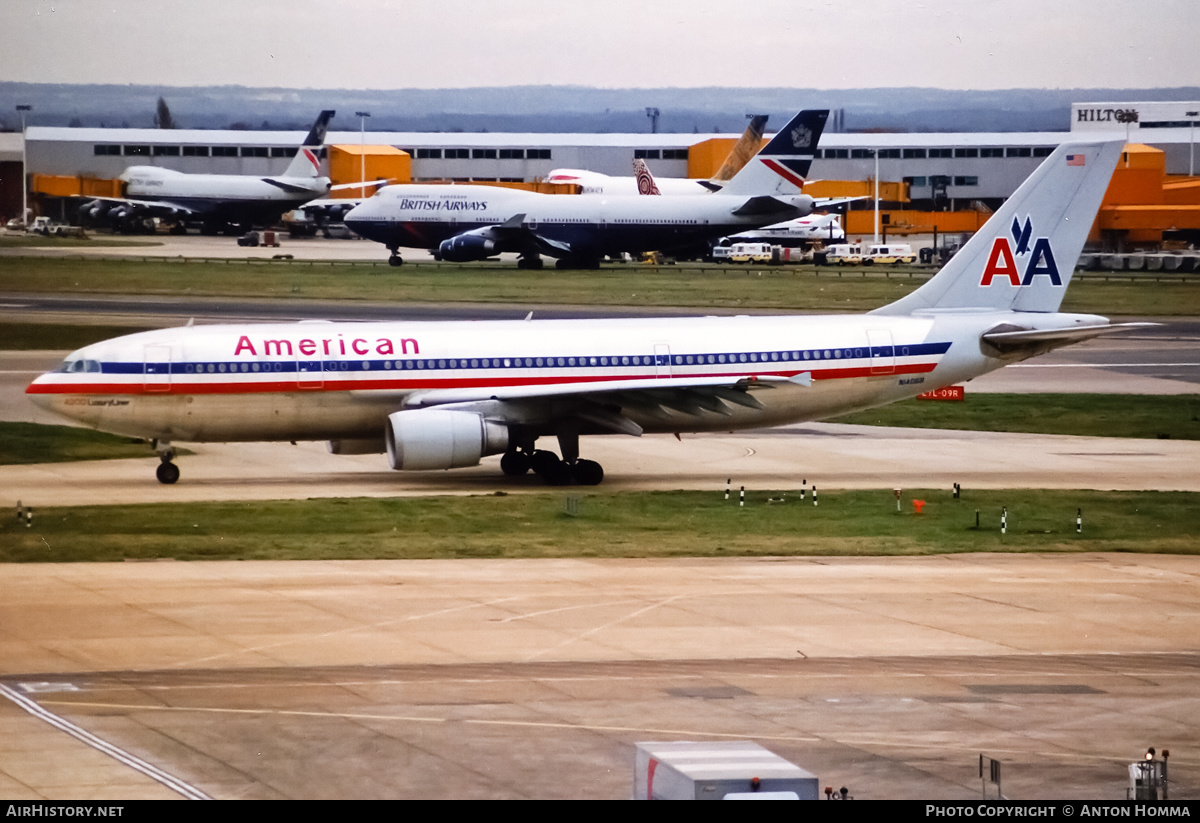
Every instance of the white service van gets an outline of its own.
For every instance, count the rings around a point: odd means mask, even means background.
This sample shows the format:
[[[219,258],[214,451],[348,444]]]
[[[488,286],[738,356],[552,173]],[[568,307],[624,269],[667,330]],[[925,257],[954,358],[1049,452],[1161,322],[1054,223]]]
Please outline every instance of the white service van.
[[[826,247],[826,263],[830,265],[860,265],[863,261],[863,247],[859,244],[836,244]]]
[[[729,258],[730,262],[739,263],[772,263],[772,245],[764,243],[738,243],[731,247]]]
[[[891,265],[908,264],[916,262],[916,256],[909,244],[874,244],[869,246],[863,261],[866,264]]]

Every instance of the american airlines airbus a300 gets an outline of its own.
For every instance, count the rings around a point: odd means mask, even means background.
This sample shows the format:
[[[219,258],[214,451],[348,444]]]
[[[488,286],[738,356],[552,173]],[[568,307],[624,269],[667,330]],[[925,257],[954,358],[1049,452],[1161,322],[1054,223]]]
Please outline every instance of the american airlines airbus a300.
[[[390,185],[349,212],[344,223],[361,236],[380,242],[391,251],[390,263],[401,265],[400,247],[431,249],[439,259],[454,262],[478,261],[507,251],[519,254],[519,268],[541,268],[541,254],[557,258],[560,268],[591,268],[607,255],[671,250],[812,213],[814,198],[800,193],[828,114],[824,111],[802,111],[718,192],[704,197],[578,196],[553,195],[485,186],[461,185]]]
[[[329,178],[321,175],[317,154],[323,144],[329,122],[336,112],[328,110],[321,112],[283,175],[264,177],[230,174],[191,174],[155,166],[132,166],[120,175],[125,196],[118,198],[91,198],[78,210],[85,219],[108,222],[117,228],[128,227],[134,222],[149,217],[157,217],[181,225],[186,221],[200,221],[207,231],[215,232],[230,226],[243,227],[275,225],[283,214],[328,193],[334,188],[360,187],[361,183],[331,187]]]
[[[813,420],[888,403],[969,379],[1057,347],[1123,329],[1102,317],[1057,312],[1123,146],[1121,142],[1068,144],[1057,149],[938,274],[906,297],[866,315],[460,322],[317,323],[195,326],[135,334],[87,346],[28,386],[29,398],[46,408],[101,430],[155,440],[160,454],[159,481],[172,484],[180,474],[172,461],[172,441],[265,441],[327,440],[334,453],[384,452],[394,469],[425,470],[475,466],[483,456],[501,454],[500,467],[507,475],[536,471],[550,483],[598,484],[604,475],[598,463],[580,458],[580,435],[725,431]],[[542,437],[556,437],[561,453],[536,448]]]

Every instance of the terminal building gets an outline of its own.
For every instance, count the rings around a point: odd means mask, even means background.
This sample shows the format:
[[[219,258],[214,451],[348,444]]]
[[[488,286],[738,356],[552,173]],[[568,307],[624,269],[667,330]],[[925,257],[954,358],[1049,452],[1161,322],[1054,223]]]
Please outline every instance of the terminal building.
[[[1081,136],[1124,136],[1130,144],[1143,144],[1160,153],[1165,175],[1193,175],[1196,171],[1195,140],[1200,117],[1200,102],[1150,102],[1142,103],[1074,103],[1068,132],[922,133],[824,133],[810,174],[815,181],[886,181],[900,185],[888,207],[939,212],[970,210],[985,213],[1004,201],[1061,142]],[[705,178],[714,173],[739,135],[685,134],[590,134],[373,132],[366,135],[356,132],[329,132],[322,155],[324,170],[336,184],[358,181],[365,166],[368,180],[383,177],[400,182],[448,181],[535,184],[555,168],[578,168],[619,176],[631,176],[633,159],[645,159],[655,176]],[[26,143],[31,189],[47,197],[120,195],[117,177],[130,165],[155,165],[191,173],[269,175],[282,173],[304,136],[303,132],[28,127]],[[0,210],[15,215],[18,210],[6,198]]]

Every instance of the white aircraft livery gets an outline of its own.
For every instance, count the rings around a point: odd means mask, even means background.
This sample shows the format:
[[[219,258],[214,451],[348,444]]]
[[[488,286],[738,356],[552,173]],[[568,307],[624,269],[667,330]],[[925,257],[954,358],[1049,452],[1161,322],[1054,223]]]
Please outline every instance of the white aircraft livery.
[[[85,219],[110,223],[116,228],[129,227],[136,221],[155,216],[175,223],[196,220],[213,232],[230,226],[249,227],[275,224],[283,214],[331,191],[330,178],[321,175],[317,153],[324,141],[328,125],[335,112],[327,109],[321,112],[283,175],[271,177],[219,174],[190,174],[155,166],[131,166],[120,175],[124,196],[120,198],[89,198],[79,211]]]
[[[1123,146],[1121,142],[1067,144],[1056,150],[938,274],[902,299],[866,315],[457,322],[358,322],[191,326],[129,335],[84,347],[27,387],[29,398],[47,409],[105,431],[157,441],[160,482],[177,481],[171,442],[328,440],[333,453],[384,453],[393,469],[425,470],[475,466],[487,455],[501,454],[500,467],[506,474],[539,473],[548,483],[600,483],[604,470],[579,454],[580,435],[725,431],[813,420],[889,403],[971,378],[1066,344],[1131,327],[1098,316],[1058,313],[1061,301]],[[536,447],[542,437],[557,437],[559,453]]]
[[[740,243],[760,242],[783,246],[797,246],[818,241],[827,244],[843,242],[846,236],[837,215],[815,213],[805,217],[740,233],[731,237],[721,239],[720,245]]]
[[[718,192],[704,197],[580,196],[553,195],[486,186],[460,185],[402,185],[386,187],[346,214],[345,224],[359,235],[383,243],[391,252],[390,263],[401,265],[400,247],[431,249],[439,259],[455,262],[479,261],[503,252],[518,253],[520,268],[541,268],[541,254],[555,257],[562,268],[593,268],[604,256],[691,247],[719,237],[805,215],[813,211],[814,198],[800,193],[829,111],[802,111]]]
[[[645,168],[645,162],[635,158],[635,177],[616,177],[588,170],[562,168],[552,170],[546,177],[547,183],[580,185],[582,194],[626,195],[654,193],[675,196],[705,195],[718,190],[741,169],[762,146],[763,130],[768,119],[767,115],[755,115],[716,174],[708,180],[673,178],[664,178],[657,181],[657,191],[651,192],[646,190],[638,164]],[[650,185],[655,185],[655,181],[651,180]]]

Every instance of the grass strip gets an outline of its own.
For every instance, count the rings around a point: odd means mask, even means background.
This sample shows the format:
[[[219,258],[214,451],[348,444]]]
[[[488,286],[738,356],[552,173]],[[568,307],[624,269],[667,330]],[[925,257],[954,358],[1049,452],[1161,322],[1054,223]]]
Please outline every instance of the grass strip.
[[[98,325],[41,323],[3,322],[0,326],[0,350],[12,351],[27,350],[73,350],[102,340],[148,330],[152,326]]]
[[[128,438],[78,427],[12,422],[0,422],[0,465],[50,463],[86,460],[148,457],[153,454],[146,440]]]
[[[957,501],[945,489],[905,492],[899,513],[891,489],[821,492],[818,507],[795,491],[750,491],[744,508],[721,492],[546,493],[463,497],[376,498],[49,508],[36,510],[30,528],[13,516],[0,517],[0,562],[57,562],[174,559],[178,560],[604,557],[641,558],[748,556],[908,556],[969,552],[1121,552],[1195,554],[1200,552],[1200,496],[1194,493],[1013,490],[965,492]],[[913,513],[912,499],[926,500],[922,514]],[[1007,509],[1007,534],[1000,532],[1002,506]],[[1076,534],[1076,513],[1083,514],[1083,533]],[[568,498],[574,498],[574,514],[568,514]]]
[[[700,307],[833,313],[866,311],[899,299],[929,278],[931,271],[888,271],[885,279],[875,270],[858,272],[809,266],[787,267],[719,267],[703,264],[660,266],[609,263],[594,271],[518,270],[511,263],[445,264],[410,263],[397,268],[345,262],[213,260],[189,261],[179,258],[134,260],[0,257],[0,292],[141,294],[339,299],[424,303],[499,303],[526,306],[553,305]],[[1187,282],[1133,282],[1087,278],[1072,284],[1062,310],[1140,316],[1200,316],[1200,278]]]
[[[882,426],[1115,437],[1195,440],[1200,439],[1200,395],[1021,394],[998,394],[968,393],[964,402],[936,402],[913,399],[874,409],[833,418],[826,422]]]

